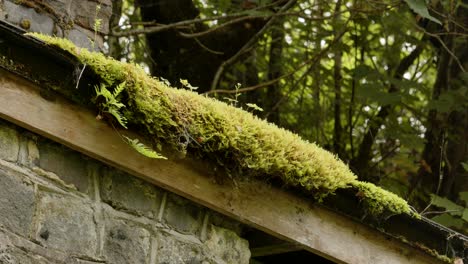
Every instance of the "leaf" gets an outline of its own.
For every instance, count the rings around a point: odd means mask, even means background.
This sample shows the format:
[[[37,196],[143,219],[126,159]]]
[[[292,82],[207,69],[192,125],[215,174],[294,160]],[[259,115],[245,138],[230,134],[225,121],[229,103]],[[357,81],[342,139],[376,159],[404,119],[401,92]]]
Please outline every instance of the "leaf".
[[[465,209],[465,208],[459,205],[458,205],[451,201],[446,198],[431,194],[431,198],[432,204],[439,207],[444,208],[448,211],[453,211],[449,213],[451,214],[454,215],[462,215],[462,214]]]
[[[468,163],[466,162],[461,162],[461,164],[464,170],[468,172]]]
[[[141,154],[149,158],[160,159],[168,159],[155,151],[149,147],[138,141],[140,140],[136,139],[131,139],[125,136],[124,137],[132,148],[133,148]]]
[[[443,215],[438,215],[430,219],[441,224],[445,226],[457,228],[461,229],[462,228],[463,228],[464,221],[461,219],[453,216],[449,214],[441,214]]]
[[[199,87],[195,87],[190,84],[187,79],[180,79],[180,82],[182,85],[190,90],[197,90],[198,88]]]
[[[110,92],[102,82],[100,86],[95,86],[96,95],[94,99],[95,103],[99,97],[103,97],[105,101],[99,104],[101,113],[108,113],[113,116],[122,127],[127,128],[126,124],[127,120],[120,112],[121,107],[122,108],[126,106],[118,101],[117,97],[123,90],[125,86],[125,82],[124,82],[117,86],[113,93]]]
[[[425,0],[405,0],[405,1],[410,8],[411,9],[416,13],[422,17],[426,18],[440,25],[442,25],[442,24],[439,20],[434,17],[430,15]]]
[[[255,110],[262,111],[264,110],[260,107],[253,103],[246,103],[246,106]]]
[[[468,207],[468,191],[464,191],[466,192],[460,192],[459,195],[460,199],[464,201],[465,201],[465,202]]]
[[[113,92],[113,95],[115,98],[119,96],[121,92],[125,89],[126,82],[125,81],[123,82],[116,86],[116,87]]]
[[[126,123],[127,125],[127,119],[122,115],[116,109],[110,108],[107,112],[113,116],[121,126],[127,129]]]

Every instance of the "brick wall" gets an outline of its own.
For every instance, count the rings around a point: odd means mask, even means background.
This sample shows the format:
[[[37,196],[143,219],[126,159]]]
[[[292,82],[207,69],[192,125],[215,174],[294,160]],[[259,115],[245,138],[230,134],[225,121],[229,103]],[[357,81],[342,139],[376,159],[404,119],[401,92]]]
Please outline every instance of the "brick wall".
[[[248,263],[250,255],[247,241],[239,236],[241,228],[240,224],[176,195],[142,181],[130,175],[104,165],[94,160],[4,121],[0,119],[0,263],[176,263]]]
[[[103,48],[103,39],[102,34],[107,34],[109,27],[109,21],[112,11],[112,4],[111,0],[31,0],[0,0],[0,20],[5,20],[18,26],[28,31],[39,32],[45,34],[68,38],[80,47],[91,49],[92,45],[90,40],[96,41],[95,48]],[[101,19],[101,27],[95,36],[94,27],[96,19]],[[97,13],[97,6],[100,7]]]

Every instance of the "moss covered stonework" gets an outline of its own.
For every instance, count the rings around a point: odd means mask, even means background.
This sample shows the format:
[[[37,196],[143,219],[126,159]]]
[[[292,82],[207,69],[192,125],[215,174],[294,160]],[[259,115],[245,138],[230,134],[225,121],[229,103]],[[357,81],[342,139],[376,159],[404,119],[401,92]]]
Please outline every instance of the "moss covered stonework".
[[[121,101],[125,106],[122,110],[122,115],[129,121],[127,125],[143,129],[142,133],[150,137],[155,145],[168,144],[176,149],[213,160],[231,172],[260,177],[278,177],[287,185],[301,188],[319,198],[332,193],[337,189],[353,187],[358,190],[357,194],[366,210],[373,215],[379,215],[385,212],[393,214],[413,214],[405,200],[372,184],[358,181],[356,177],[345,164],[332,154],[312,143],[302,140],[299,136],[260,119],[245,111],[214,99],[208,98],[190,91],[171,88],[163,82],[149,76],[138,66],[117,61],[100,54],[77,47],[68,40],[37,34],[31,35],[49,44],[62,48],[78,58],[81,62],[94,70],[102,79],[103,84],[111,90],[125,81],[125,87]]]

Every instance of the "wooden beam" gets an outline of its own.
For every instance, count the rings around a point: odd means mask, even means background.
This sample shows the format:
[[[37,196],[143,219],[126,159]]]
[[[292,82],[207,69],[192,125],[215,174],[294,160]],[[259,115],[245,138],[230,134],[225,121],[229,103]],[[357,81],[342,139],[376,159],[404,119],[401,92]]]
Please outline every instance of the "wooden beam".
[[[298,251],[303,249],[299,245],[295,245],[291,243],[283,242],[284,243],[268,245],[260,247],[251,248],[251,256],[253,257],[257,257],[274,255],[292,252]]]
[[[297,196],[254,179],[241,182],[235,187],[228,183],[219,184],[214,181],[210,170],[196,162],[185,159],[181,160],[153,160],[140,155],[123,141],[116,131],[105,123],[95,119],[95,114],[60,97],[46,99],[39,94],[40,88],[29,82],[0,69],[0,117],[87,155],[189,199],[281,239],[294,243],[309,251],[339,263],[371,264],[388,263],[440,263],[436,259],[415,248],[389,237],[378,231],[334,212],[313,204],[308,200]]]

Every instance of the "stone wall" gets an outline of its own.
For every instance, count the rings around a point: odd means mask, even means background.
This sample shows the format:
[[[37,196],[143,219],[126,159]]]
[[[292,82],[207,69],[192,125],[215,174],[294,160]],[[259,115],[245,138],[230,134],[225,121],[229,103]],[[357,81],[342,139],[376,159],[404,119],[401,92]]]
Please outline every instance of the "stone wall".
[[[109,21],[112,11],[112,0],[13,0],[0,0],[0,20],[4,20],[17,25],[28,31],[39,32],[45,34],[68,38],[78,46],[92,49],[92,42],[95,42],[94,48],[103,48],[103,39],[102,35],[108,33],[109,25]],[[101,26],[95,35],[94,27],[96,20],[101,20]]]
[[[0,263],[41,263],[180,263],[248,263],[250,256],[248,242],[239,236],[241,228],[240,224],[172,193],[168,192],[71,150],[0,119]]]

